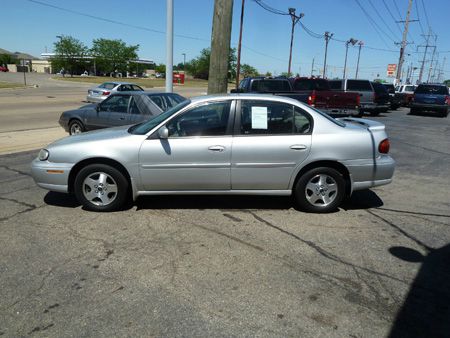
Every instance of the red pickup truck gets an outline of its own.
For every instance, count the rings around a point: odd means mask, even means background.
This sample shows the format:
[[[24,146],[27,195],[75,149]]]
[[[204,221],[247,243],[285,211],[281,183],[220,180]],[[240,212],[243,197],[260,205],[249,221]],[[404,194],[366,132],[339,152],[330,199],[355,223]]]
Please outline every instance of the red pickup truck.
[[[333,115],[352,115],[361,116],[360,109],[360,95],[356,92],[346,92],[332,91],[327,80],[326,79],[314,78],[299,77],[290,79],[293,91],[299,93],[308,93],[309,95],[307,104]]]

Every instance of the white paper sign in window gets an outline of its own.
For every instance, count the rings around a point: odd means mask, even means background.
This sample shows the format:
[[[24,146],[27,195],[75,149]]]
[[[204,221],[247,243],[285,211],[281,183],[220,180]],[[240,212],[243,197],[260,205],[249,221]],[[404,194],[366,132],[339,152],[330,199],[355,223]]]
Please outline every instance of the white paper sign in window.
[[[251,114],[252,122],[252,129],[268,129],[268,122],[267,124],[268,116],[267,107],[259,107],[253,106],[251,109],[252,116]]]

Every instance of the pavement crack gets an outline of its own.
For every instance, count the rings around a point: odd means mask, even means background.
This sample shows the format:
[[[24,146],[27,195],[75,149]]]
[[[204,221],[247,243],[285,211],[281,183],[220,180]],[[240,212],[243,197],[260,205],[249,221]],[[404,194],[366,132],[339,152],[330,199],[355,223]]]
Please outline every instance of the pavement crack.
[[[12,202],[16,203],[26,208],[9,216],[0,218],[0,222],[2,222],[10,219],[20,214],[23,214],[34,210],[41,207],[31,204],[15,199],[3,197],[0,196],[0,200]]]
[[[12,168],[6,165],[0,165],[0,168],[2,168],[6,170],[11,171],[18,174],[26,176],[31,177],[31,174],[17,169]]]
[[[330,260],[340,263],[349,267],[353,269],[356,268],[369,273],[383,277],[405,284],[409,285],[409,282],[387,274],[385,273],[361,266],[355,264],[347,261],[329,252],[322,248],[318,245],[311,241],[302,238],[268,221],[257,215],[254,212],[250,211],[248,212],[257,220],[285,234],[290,236],[299,241],[305,244],[317,252],[322,256]]]
[[[401,228],[397,225],[383,217],[377,214],[370,210],[366,210],[366,212],[375,217],[379,219],[393,228],[407,238],[411,240],[424,249],[428,252],[430,252],[434,250],[434,249],[430,247],[423,242],[407,232]]]

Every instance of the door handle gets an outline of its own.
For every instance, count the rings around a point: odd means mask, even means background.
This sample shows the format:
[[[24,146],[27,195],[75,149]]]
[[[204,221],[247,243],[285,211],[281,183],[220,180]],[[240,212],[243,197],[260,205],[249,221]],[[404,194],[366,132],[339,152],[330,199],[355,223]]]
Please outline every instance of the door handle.
[[[224,146],[217,145],[215,146],[210,146],[208,149],[208,150],[216,152],[222,152],[226,149],[225,148]]]
[[[308,148],[304,145],[293,145],[289,147],[291,148],[289,149],[296,150],[304,150]]]

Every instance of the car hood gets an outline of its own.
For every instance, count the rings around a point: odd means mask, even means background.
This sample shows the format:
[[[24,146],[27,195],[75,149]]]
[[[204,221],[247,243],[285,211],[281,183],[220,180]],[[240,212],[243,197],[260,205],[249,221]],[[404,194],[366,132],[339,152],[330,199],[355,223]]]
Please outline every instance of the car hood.
[[[130,126],[131,125],[126,125],[128,126],[123,126],[98,130],[65,137],[50,144],[48,148],[56,147],[64,145],[68,145],[87,142],[98,141],[111,140],[123,137],[128,137],[133,136],[127,132]]]

